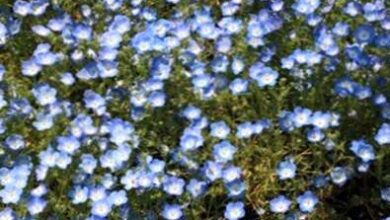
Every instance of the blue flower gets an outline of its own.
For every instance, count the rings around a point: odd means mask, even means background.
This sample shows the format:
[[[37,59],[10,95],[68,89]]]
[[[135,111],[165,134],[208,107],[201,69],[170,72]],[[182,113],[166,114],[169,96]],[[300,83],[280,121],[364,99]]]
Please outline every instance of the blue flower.
[[[229,220],[237,220],[242,218],[245,216],[245,212],[244,205],[242,202],[231,202],[227,204],[226,207],[224,214],[224,217],[228,219]]]
[[[310,191],[307,191],[297,197],[297,201],[299,206],[299,209],[303,212],[312,212],[318,202],[318,199],[316,195]]]
[[[25,147],[25,143],[24,139],[21,135],[17,134],[15,134],[8,136],[5,140],[5,144],[9,149],[14,150],[19,150],[24,148]]]
[[[39,197],[31,197],[27,203],[27,208],[28,212],[32,215],[36,215],[44,211],[45,206],[46,208],[47,202],[43,198]]]
[[[307,137],[308,141],[315,143],[317,143],[321,141],[325,138],[325,134],[322,131],[322,130],[317,127],[316,127],[312,129],[310,129],[307,133]]]
[[[214,137],[221,139],[224,139],[229,135],[230,131],[230,129],[228,125],[223,121],[219,121],[210,124],[210,134],[213,138]]]
[[[258,86],[262,88],[268,86],[273,87],[271,86],[275,86],[279,77],[279,73],[269,67],[263,67],[254,72],[250,73],[250,77],[255,80],[256,80]]]
[[[339,186],[340,186],[344,185],[349,178],[350,174],[350,172],[347,168],[343,167],[336,167],[331,171],[330,175],[332,182]]]
[[[176,220],[180,219],[183,215],[183,213],[181,209],[180,205],[172,204],[165,204],[164,206],[161,214],[164,219],[169,220]]]
[[[355,40],[359,43],[361,44],[364,43],[372,43],[375,38],[376,32],[375,34],[375,30],[371,25],[365,24],[366,25],[362,25],[356,28],[353,35]]]
[[[314,13],[315,10],[319,7],[321,2],[318,0],[296,0],[292,7],[295,11],[302,14],[306,14],[306,15]]]
[[[164,178],[163,183],[163,190],[170,195],[179,196],[183,193],[185,184],[185,182],[183,179],[173,176],[168,176]]]
[[[57,138],[57,148],[59,151],[67,153],[71,155],[75,153],[80,147],[80,143],[77,138],[71,135],[67,136],[61,136]]]
[[[20,188],[13,186],[7,186],[0,190],[0,198],[1,198],[3,203],[6,204],[11,204],[9,203],[15,204],[19,201],[23,192],[24,191]]]
[[[108,199],[112,205],[119,206],[124,204],[128,201],[126,193],[124,190],[118,190],[120,191],[115,191],[111,192],[108,198]]]
[[[276,173],[278,176],[280,180],[282,180],[291,179],[295,177],[297,168],[292,158],[287,158],[286,160],[279,162],[279,163],[276,169]]]
[[[55,88],[51,87],[47,84],[38,84],[33,88],[32,93],[36,99],[38,103],[39,104],[43,106],[48,105],[53,103],[57,100],[56,97],[57,91]]]
[[[383,123],[377,132],[374,138],[377,143],[381,145],[390,144],[390,124],[386,123]]]
[[[196,179],[191,179],[188,184],[187,183],[186,189],[191,195],[191,196],[195,198],[200,196],[206,191],[207,183],[205,181],[201,181]]]
[[[95,215],[99,217],[105,217],[110,213],[112,209],[112,205],[108,199],[109,198],[105,198],[98,201],[96,201],[92,204],[91,213],[91,214]]]
[[[229,88],[233,95],[238,95],[243,93],[247,91],[248,87],[248,81],[244,79],[240,78],[236,78],[230,83]]]
[[[203,169],[204,174],[209,180],[213,182],[214,181],[220,178],[221,178],[222,174],[222,165],[216,162],[212,161],[207,161],[204,166]]]
[[[271,212],[276,213],[286,213],[289,209],[292,202],[286,197],[284,195],[280,195],[276,197],[269,201],[270,207]]]
[[[88,187],[84,186],[85,187],[81,186],[77,185],[77,187],[76,185],[72,191],[71,190],[70,196],[72,200],[70,201],[74,204],[76,204],[85,203],[88,199],[88,195],[89,191]]]
[[[214,145],[213,150],[213,155],[216,162],[219,162],[224,163],[232,160],[235,153],[236,153],[237,149],[228,141],[223,141]]]
[[[356,141],[352,141],[350,148],[351,151],[364,162],[370,162],[370,161],[375,159],[375,155],[374,148],[364,140],[354,140]]]

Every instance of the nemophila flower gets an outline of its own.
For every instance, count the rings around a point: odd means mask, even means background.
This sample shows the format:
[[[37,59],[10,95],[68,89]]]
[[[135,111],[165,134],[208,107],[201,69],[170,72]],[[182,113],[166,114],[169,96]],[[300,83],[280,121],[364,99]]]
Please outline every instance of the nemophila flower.
[[[333,33],[338,36],[341,37],[343,37],[348,36],[349,32],[349,25],[347,23],[341,22],[339,22],[335,24],[332,30],[332,34]]]
[[[375,152],[373,147],[365,141],[363,140],[354,140],[356,141],[352,141],[350,148],[351,151],[364,162],[370,162],[370,161],[375,159]]]
[[[204,139],[201,133],[201,130],[188,128],[181,137],[180,140],[180,146],[181,150],[185,151],[189,151],[197,149],[203,145]]]
[[[0,65],[0,81],[3,81],[6,70],[4,66],[1,64]]]
[[[234,146],[228,141],[223,141],[214,145],[213,150],[213,155],[216,162],[219,162],[224,163],[232,160],[234,155],[237,150],[235,146]]]
[[[40,181],[44,180],[46,178],[49,168],[48,166],[41,164],[37,166],[35,170],[35,175],[37,180]]]
[[[183,215],[182,209],[180,205],[174,204],[165,204],[162,211],[161,215],[164,219],[171,220],[176,220],[180,219]]]
[[[283,195],[280,195],[276,197],[269,201],[270,207],[271,212],[276,213],[285,213],[289,210],[292,203],[287,197]]]
[[[116,145],[120,145],[124,143],[133,139],[134,132],[134,128],[133,125],[128,122],[118,118],[114,118],[106,123],[105,126],[106,131],[110,136],[110,141],[116,144]]]
[[[5,122],[3,118],[0,118],[0,134],[6,133],[5,132],[7,129],[5,125]]]
[[[210,134],[213,138],[214,137],[221,139],[224,139],[229,135],[230,131],[230,129],[228,125],[223,121],[219,121],[210,124]]]
[[[32,59],[25,61],[22,62],[22,74],[26,76],[34,76],[38,74],[41,71],[42,67],[37,61],[35,58],[32,58]]]
[[[198,108],[191,105],[188,106],[184,109],[182,113],[185,118],[189,120],[193,120],[197,119],[201,117],[202,111]]]
[[[315,34],[315,42],[316,46],[328,55],[331,56],[335,56],[339,53],[340,49],[336,42],[332,33],[324,27],[324,28],[319,29]]]
[[[195,198],[200,196],[206,191],[207,187],[207,183],[204,181],[199,180],[195,179],[191,179],[186,186],[186,190],[191,194],[191,196]]]
[[[59,152],[58,152],[54,150],[50,147],[45,150],[41,151],[39,154],[40,164],[49,167],[54,167],[56,164],[57,160],[59,157]]]
[[[252,136],[254,132],[252,123],[250,122],[244,122],[238,125],[237,126],[236,137],[241,138],[248,138]]]
[[[308,24],[309,25],[314,27],[318,25],[322,20],[322,17],[318,15],[314,14],[310,14],[306,16],[306,21]]]
[[[41,184],[39,185],[33,189],[31,191],[31,195],[35,197],[41,197],[45,195],[46,193],[47,195],[48,190],[47,186],[45,184]]]
[[[229,220],[237,220],[242,218],[245,216],[245,212],[244,205],[242,202],[231,202],[227,204],[224,214],[224,217]]]
[[[76,81],[72,73],[66,72],[68,73],[63,73],[61,76],[60,80],[64,85],[69,86],[73,85]]]
[[[89,193],[89,199],[93,201],[94,202],[100,201],[106,199],[107,199],[108,193],[107,195],[107,190],[101,185],[97,185],[95,186],[90,186]]]
[[[92,174],[94,170],[97,166],[97,161],[92,154],[83,154],[81,157],[81,162],[79,166],[85,173]]]
[[[132,170],[127,170],[127,172],[121,178],[120,183],[125,186],[123,187],[127,190],[131,190],[129,189],[137,188],[138,187],[138,183],[139,173]]]
[[[111,173],[108,173],[104,174],[104,175],[101,180],[101,184],[107,189],[112,189],[112,188],[116,182],[117,178],[110,174]]]
[[[117,57],[119,51],[115,48],[103,47],[99,50],[98,55],[99,59],[103,61],[115,61],[115,60]]]
[[[92,214],[99,217],[106,217],[112,210],[112,205],[109,200],[108,198],[103,198],[103,199],[96,201],[95,200],[92,204],[91,213]]]
[[[386,123],[383,123],[377,132],[374,138],[377,143],[381,145],[389,144],[390,142],[390,124]]]
[[[117,14],[113,19],[110,24],[108,28],[111,31],[115,31],[121,34],[125,34],[127,32],[131,29],[131,23],[130,19],[126,16],[121,14]]]
[[[336,167],[331,171],[330,175],[332,182],[339,186],[340,186],[344,185],[349,178],[350,174],[350,172],[347,168],[343,167]]]
[[[364,24],[366,25],[362,25],[356,28],[353,35],[355,40],[359,43],[361,44],[364,43],[372,43],[375,38],[376,32],[375,34],[375,30],[371,25],[367,24]]]
[[[301,14],[305,14],[307,15],[311,14],[319,7],[321,2],[318,0],[296,0],[292,7],[295,11]]]
[[[248,83],[249,84],[247,80],[239,78],[237,78],[230,82],[229,88],[233,95],[238,95],[243,93],[247,91],[248,87]]]
[[[71,199],[71,201],[74,205],[75,204],[85,203],[88,199],[89,190],[88,187],[84,186],[85,187],[78,185],[74,187],[69,194]]]
[[[52,87],[47,84],[38,84],[32,89],[32,93],[36,99],[37,103],[43,106],[48,105],[54,103],[57,99],[56,97],[57,91],[56,89]]]
[[[167,194],[171,195],[178,196],[182,194],[184,190],[185,182],[183,179],[173,176],[168,176],[163,179],[163,189]]]
[[[106,102],[104,98],[100,95],[91,90],[86,90],[84,93],[84,97],[83,101],[84,101],[86,107],[93,110],[99,115],[103,114],[106,110]]]
[[[150,171],[154,173],[158,173],[163,172],[166,164],[164,161],[157,159],[153,159],[148,162],[148,167]]]
[[[52,34],[51,30],[48,28],[42,25],[36,25],[32,27],[32,31],[38,35],[41,36],[46,37],[50,35],[51,34]]]
[[[2,45],[6,44],[8,37],[8,32],[7,28],[4,24],[0,22],[0,45]]]
[[[381,190],[381,199],[387,202],[390,202],[390,187],[386,187],[382,189]]]
[[[36,120],[32,123],[35,128],[39,131],[41,131],[49,129],[54,125],[53,118],[54,117],[43,112],[39,113],[38,113],[35,118]]]
[[[107,31],[100,36],[99,41],[101,47],[104,48],[104,47],[109,48],[117,48],[119,47],[122,40],[122,36],[119,32],[115,31]]]
[[[363,6],[363,14],[365,19],[370,22],[377,21],[379,21],[385,18],[386,16],[386,10],[385,5],[383,0],[375,0],[377,1],[369,2],[365,3]]]
[[[330,127],[328,126],[331,126],[332,115],[331,114],[327,112],[323,112],[317,111],[318,112],[314,112],[311,118],[311,124],[316,127],[320,129],[326,129]]]
[[[13,17],[9,17],[5,25],[6,25],[8,33],[10,36],[11,37],[19,33],[21,28],[21,22],[22,24],[21,20],[12,18]]]
[[[300,107],[296,107],[290,116],[292,121],[293,122],[295,127],[299,128],[303,126],[309,125],[311,123],[312,111],[309,109]]]
[[[276,173],[278,176],[280,180],[282,180],[291,179],[295,177],[297,168],[292,158],[288,158],[283,161],[279,162],[276,169]]]
[[[237,167],[231,165],[225,168],[222,173],[222,177],[224,181],[225,182],[227,183],[232,182],[239,179],[241,176],[242,172],[241,168]]]
[[[270,120],[266,119],[263,119],[256,121],[252,123],[252,130],[253,134],[260,134],[266,129],[270,128],[271,126],[272,125]]]
[[[349,15],[354,17],[355,16],[362,13],[362,7],[361,3],[355,1],[351,1],[347,3],[346,4],[343,9],[344,13],[345,13]]]
[[[17,134],[15,134],[8,136],[5,140],[5,144],[7,148],[9,148],[11,150],[19,150],[24,148],[25,147],[25,143],[24,139],[21,135]]]
[[[0,198],[1,198],[3,203],[6,204],[17,204],[20,199],[23,192],[23,189],[18,187],[12,186],[7,186],[0,190]]]
[[[213,182],[214,181],[220,178],[221,178],[222,174],[222,168],[223,168],[221,164],[213,161],[206,161],[203,168],[203,172],[204,174],[207,178],[208,179]]]
[[[151,106],[157,108],[157,107],[161,107],[165,105],[166,99],[166,94],[164,92],[158,91],[153,91],[148,97],[148,101]]]
[[[230,183],[225,183],[225,187],[228,193],[227,194],[228,197],[235,198],[242,197],[244,194],[246,188],[246,184],[242,181],[236,180],[237,181],[228,182]]]
[[[56,161],[56,166],[59,168],[64,170],[65,169],[69,166],[72,161],[72,160],[71,156],[67,153],[63,152],[60,152],[58,155],[58,157]]]
[[[357,166],[357,170],[362,173],[364,173],[368,171],[370,167],[371,163],[367,162],[359,162],[359,164]]]
[[[14,212],[11,208],[7,207],[3,208],[0,212],[0,219],[5,220],[15,220],[16,218]]]
[[[105,8],[109,10],[110,10],[114,11],[119,9],[122,5],[123,4],[123,0],[103,0]]]
[[[262,88],[268,86],[275,86],[279,77],[279,73],[269,67],[262,67],[254,71],[250,71],[250,77],[255,80],[256,80],[258,86]]]
[[[44,211],[45,208],[47,204],[47,201],[40,197],[31,197],[27,203],[27,208],[28,212],[32,215],[36,215]]]
[[[80,147],[80,143],[77,138],[71,135],[67,136],[61,136],[57,138],[57,148],[59,151],[67,153],[71,155],[75,153]]]
[[[312,129],[310,129],[307,133],[307,137],[308,141],[315,143],[317,143],[321,141],[325,138],[325,134],[322,131],[322,130],[317,127],[316,127]]]
[[[310,191],[307,191],[297,197],[297,201],[299,206],[299,209],[303,212],[312,212],[314,209],[319,200],[318,199],[316,195],[314,193]]]
[[[245,68],[245,63],[243,59],[244,58],[238,57],[234,57],[232,62],[231,63],[231,68],[234,74],[237,75],[241,73],[242,73]]]
[[[27,99],[23,98],[13,98],[15,99],[11,99],[8,110],[8,114],[10,115],[27,116],[31,114],[33,110],[32,106],[31,105]]]
[[[155,178],[155,175],[156,174],[143,171],[142,171],[138,173],[138,178],[137,183],[139,188],[145,188],[145,189],[153,187],[156,182],[154,182]],[[182,191],[181,187],[176,184],[180,184],[177,182],[175,182],[170,184],[173,184],[166,187],[169,188],[165,191],[171,190],[170,192],[175,193],[179,191],[180,190]],[[158,184],[160,185],[160,181]],[[173,188],[170,188],[171,187]]]
[[[132,38],[131,43],[132,47],[136,49],[138,53],[142,54],[143,53],[152,50],[155,39],[149,32],[142,32],[138,33]]]
[[[128,201],[126,193],[124,190],[118,190],[120,191],[115,191],[111,192],[108,198],[108,199],[112,205],[119,206],[124,204]]]
[[[16,0],[13,5],[13,12],[21,16],[25,16],[31,13],[32,9],[32,4],[29,2],[21,0]]]

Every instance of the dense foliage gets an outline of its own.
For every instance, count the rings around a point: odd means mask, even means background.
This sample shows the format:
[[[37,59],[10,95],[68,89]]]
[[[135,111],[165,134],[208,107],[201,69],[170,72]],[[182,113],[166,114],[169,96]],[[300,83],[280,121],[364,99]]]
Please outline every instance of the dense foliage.
[[[202,1],[190,0],[0,0],[0,220],[23,219],[169,219],[232,219],[390,219],[390,70],[389,64],[390,46],[390,2],[385,0],[360,1],[346,0],[206,0]]]

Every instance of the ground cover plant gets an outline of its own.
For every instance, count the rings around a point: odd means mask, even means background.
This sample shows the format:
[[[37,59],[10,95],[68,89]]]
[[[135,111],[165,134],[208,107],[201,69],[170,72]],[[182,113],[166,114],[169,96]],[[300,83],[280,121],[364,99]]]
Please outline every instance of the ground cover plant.
[[[385,0],[360,1],[344,0],[205,0],[201,1],[191,0],[0,0],[0,220],[23,219],[130,219],[206,220],[305,219],[390,219],[390,67],[390,2]]]

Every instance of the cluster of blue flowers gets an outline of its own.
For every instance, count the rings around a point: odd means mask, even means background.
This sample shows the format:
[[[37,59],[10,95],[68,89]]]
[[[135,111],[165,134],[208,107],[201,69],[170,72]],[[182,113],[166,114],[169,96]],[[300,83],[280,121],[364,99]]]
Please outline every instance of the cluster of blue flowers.
[[[326,21],[328,14],[340,7],[336,1],[294,0],[291,4],[281,0],[260,2],[236,0],[214,1],[219,4],[194,3],[184,0],[162,0],[169,10],[161,12],[156,5],[143,0],[98,0],[95,5],[79,5],[70,1],[62,1],[78,6],[71,13],[57,1],[39,0],[17,0],[12,3],[8,14],[0,14],[0,177],[0,219],[47,219],[56,215],[52,210],[55,183],[64,182],[59,196],[77,209],[83,205],[87,208],[68,218],[95,220],[118,218],[126,220],[133,207],[131,196],[158,194],[160,200],[152,219],[163,218],[169,220],[185,219],[191,211],[191,203],[205,197],[219,186],[225,199],[219,216],[229,220],[248,219],[248,211],[252,209],[247,203],[247,191],[252,183],[245,179],[254,174],[240,166],[240,148],[246,141],[263,138],[264,133],[276,133],[287,136],[298,135],[302,143],[326,154],[342,147],[342,153],[355,159],[357,167],[337,162],[321,175],[311,176],[312,182],[299,192],[277,192],[265,202],[267,208],[257,212],[262,216],[267,209],[271,215],[294,219],[312,214],[322,199],[318,192],[329,182],[340,187],[359,173],[367,173],[377,158],[378,153],[390,144],[390,107],[385,88],[389,81],[388,77],[379,74],[386,66],[388,58],[380,53],[390,48],[390,19],[385,0],[374,0],[370,2],[346,1],[338,12],[341,17],[334,23]],[[356,115],[353,108],[344,116],[344,110],[334,106],[308,107],[300,103],[289,103],[288,111],[274,103],[267,107],[276,115],[242,120],[208,114],[200,105],[226,96],[238,99],[271,93],[278,97],[283,86],[305,93],[316,87],[316,80],[329,81],[329,75],[333,80],[327,92],[337,101],[357,101],[378,111],[379,124],[370,129],[370,134],[350,139],[338,137],[344,135],[339,130],[346,118]],[[159,152],[151,152],[144,146],[148,139],[142,127],[143,120],[155,120],[147,115],[159,111],[186,125],[174,142],[155,147]],[[282,156],[272,169],[276,184],[289,183],[304,172],[292,152]],[[13,50],[13,40],[24,34],[33,35],[33,50],[21,58],[12,57],[18,64],[18,68],[10,67],[8,61],[1,59],[2,50]],[[390,202],[390,187],[384,187],[378,195],[385,202]],[[186,103],[171,103],[182,93],[191,95]],[[29,132],[52,138],[42,146],[42,140],[30,136]],[[294,30],[288,26],[293,21],[299,22],[303,30]],[[25,83],[24,93],[17,90],[19,80]],[[301,31],[307,31],[312,39],[302,39]],[[174,92],[169,92],[169,87],[181,80]],[[121,114],[115,109],[124,107],[126,112]],[[172,112],[169,106],[174,104],[177,111]],[[274,37],[278,37],[285,42],[275,42]],[[20,131],[17,122],[23,127]]]

